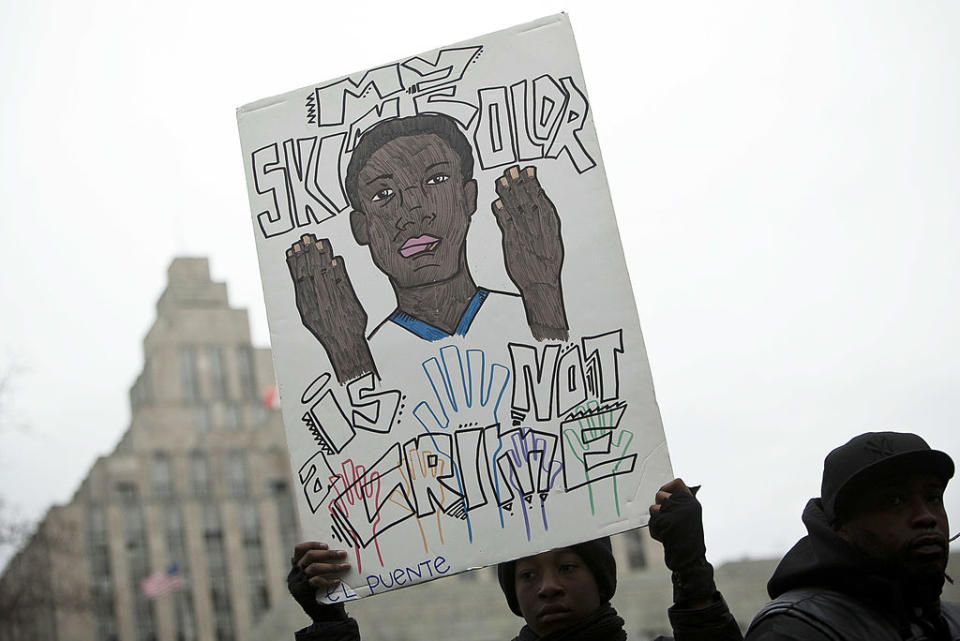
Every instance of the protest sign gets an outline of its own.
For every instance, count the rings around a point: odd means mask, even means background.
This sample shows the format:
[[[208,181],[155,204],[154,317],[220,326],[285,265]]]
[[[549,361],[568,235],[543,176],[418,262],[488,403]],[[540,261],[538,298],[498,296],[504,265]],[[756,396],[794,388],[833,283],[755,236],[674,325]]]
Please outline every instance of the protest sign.
[[[325,601],[352,599],[644,525],[655,491],[672,474],[634,301],[569,19],[561,14],[250,104],[237,112],[284,422],[305,538],[350,550],[351,571]]]

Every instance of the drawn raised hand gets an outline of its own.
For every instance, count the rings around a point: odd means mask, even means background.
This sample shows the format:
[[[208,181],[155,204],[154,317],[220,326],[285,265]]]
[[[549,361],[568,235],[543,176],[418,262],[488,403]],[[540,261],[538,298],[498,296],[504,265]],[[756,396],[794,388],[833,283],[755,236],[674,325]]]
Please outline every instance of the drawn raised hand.
[[[419,492],[423,494],[423,502],[418,500],[418,504],[430,505],[431,501],[439,505],[442,512],[460,519],[466,519],[467,515],[465,502],[462,495],[462,487],[460,492],[454,491],[447,484],[448,479],[454,485],[459,485],[450,454],[428,446],[424,449],[408,449],[405,454],[409,476],[408,483],[413,487],[415,493]],[[425,497],[428,491],[432,498]]]
[[[544,495],[552,489],[562,470],[562,461],[556,458],[557,440],[555,436],[541,434],[528,429],[522,429],[511,432],[508,448],[498,459],[498,466],[502,476],[506,477],[512,487],[525,497],[537,492]]]
[[[583,413],[573,413],[575,418],[567,419],[560,428],[569,451],[582,465],[585,483],[574,481],[578,486],[586,483],[592,514],[596,509],[593,485],[602,479],[612,478],[614,505],[619,516],[620,504],[617,475],[631,472],[635,466],[637,454],[626,454],[634,437],[633,432],[619,427],[623,414],[623,407],[612,408],[605,411],[596,401],[589,401],[579,407]],[[577,429],[565,427],[572,424],[576,419]]]
[[[424,361],[422,365],[434,394],[433,402],[422,401],[413,409],[413,415],[427,432],[438,432],[447,429],[452,425],[474,423],[484,426],[499,422],[498,413],[501,399],[507,387],[510,369],[500,363],[486,363],[485,353],[478,349],[466,349],[466,364],[458,346],[447,346],[440,349],[440,358],[433,357]]]
[[[320,342],[330,359],[339,382],[343,384],[363,374],[376,371],[365,336],[367,316],[348,277],[342,257],[335,256],[328,238],[318,239],[313,234],[305,234],[286,251],[286,260],[293,281],[297,307],[303,324]]]
[[[499,198],[492,203],[492,210],[503,235],[503,251],[507,273],[521,293],[531,331],[537,339],[567,339],[568,327],[563,301],[560,275],[564,253],[557,210],[544,191],[536,175],[536,169],[531,165],[522,170],[515,164],[506,170],[503,176],[496,180],[495,187]]]

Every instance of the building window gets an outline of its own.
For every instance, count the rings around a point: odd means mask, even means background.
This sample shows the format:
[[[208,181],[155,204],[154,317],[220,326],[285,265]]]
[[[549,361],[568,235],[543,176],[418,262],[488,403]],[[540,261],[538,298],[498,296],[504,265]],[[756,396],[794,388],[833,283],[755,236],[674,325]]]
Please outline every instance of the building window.
[[[140,583],[149,573],[148,547],[142,507],[138,497],[136,484],[121,481],[116,487],[117,494],[123,508],[124,536],[129,571],[130,589],[134,599],[134,616],[136,624],[137,638],[141,641],[156,641],[154,604],[147,599],[140,589]]]
[[[173,484],[171,463],[169,455],[165,452],[156,452],[152,458],[151,465],[152,486],[154,495],[160,498],[168,498],[173,496]]]
[[[198,382],[197,372],[196,353],[194,347],[189,345],[182,345],[179,350],[181,376],[182,390],[183,397],[185,402],[194,402],[200,399],[200,392]]]
[[[206,551],[210,589],[210,598],[214,610],[213,615],[216,641],[232,641],[235,637],[227,572],[227,566],[221,522],[217,504],[212,503],[204,505],[204,540]]]
[[[625,533],[625,538],[628,562],[630,568],[637,570],[646,567],[647,563],[643,536],[638,528]]]
[[[177,564],[181,579],[188,574],[188,560],[186,549],[185,532],[183,526],[183,520],[180,506],[176,504],[169,504],[164,511],[167,548],[170,561]]]
[[[101,582],[105,580],[108,585],[110,582],[110,560],[108,544],[105,539],[101,541],[91,541],[90,550],[90,563],[91,573],[94,578],[94,583]]]
[[[138,501],[138,494],[136,484],[131,482],[118,482],[115,486],[115,492],[116,500],[122,504],[124,508],[137,505]]]
[[[272,481],[271,486],[271,493],[274,499],[276,506],[283,549],[288,553],[292,552],[299,539],[299,525],[292,496],[285,481]]]
[[[192,590],[188,587],[184,587],[182,583],[180,590],[175,593],[175,608],[176,628],[175,637],[176,641],[197,641],[197,636],[195,620],[193,608]]]
[[[138,580],[135,587],[134,618],[136,628],[137,638],[140,641],[156,641],[157,637],[155,628],[154,605],[153,601],[147,599],[140,590]]]
[[[240,345],[237,350],[238,364],[242,396],[246,399],[257,399],[258,394],[252,348],[248,345]]]
[[[228,393],[222,349],[218,346],[208,346],[207,353],[209,365],[211,397],[216,400],[222,400],[228,398]]]
[[[204,454],[199,452],[193,452],[190,457],[190,463],[192,487],[194,496],[201,497],[205,497],[211,495],[211,480],[208,460]]]
[[[175,504],[169,504],[165,510],[165,529],[168,553],[170,562],[177,564],[181,582],[181,588],[173,594],[175,615],[175,641],[196,641],[197,637],[193,608],[192,592],[190,588],[190,571],[189,558],[187,554],[186,539],[182,514],[179,506]]]
[[[112,578],[107,523],[105,510],[101,504],[89,504],[87,511],[87,542],[90,561],[91,581],[91,608],[96,624],[97,638],[106,641],[118,641],[117,624],[114,606],[114,592]]]
[[[107,544],[107,530],[106,515],[103,507],[98,504],[90,504],[88,511],[88,530],[90,541],[97,544]]]
[[[204,434],[210,431],[212,425],[210,409],[208,405],[204,404],[195,407],[195,425],[198,433]]]
[[[228,404],[224,406],[224,427],[229,430],[238,430],[241,426],[240,408],[233,404]]]
[[[214,616],[215,620],[215,635],[216,641],[234,641],[235,636],[234,634],[233,619],[228,610],[215,610]]]
[[[247,462],[244,453],[238,450],[231,450],[227,456],[227,471],[229,492],[231,496],[242,497],[247,495]]]
[[[241,508],[242,536],[249,589],[252,618],[256,622],[269,607],[269,595],[260,535],[260,523],[258,509],[256,503],[244,503]]]

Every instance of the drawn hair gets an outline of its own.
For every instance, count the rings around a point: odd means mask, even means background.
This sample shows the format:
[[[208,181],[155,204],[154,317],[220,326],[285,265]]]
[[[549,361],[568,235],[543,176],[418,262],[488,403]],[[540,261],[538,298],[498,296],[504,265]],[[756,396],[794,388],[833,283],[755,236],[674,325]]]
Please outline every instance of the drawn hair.
[[[360,171],[374,153],[383,146],[396,138],[426,134],[434,134],[443,140],[459,156],[463,183],[473,178],[473,152],[471,146],[454,119],[442,114],[419,114],[414,116],[389,119],[376,124],[362,135],[354,150],[347,167],[345,185],[348,197],[353,208],[361,210],[358,183]]]

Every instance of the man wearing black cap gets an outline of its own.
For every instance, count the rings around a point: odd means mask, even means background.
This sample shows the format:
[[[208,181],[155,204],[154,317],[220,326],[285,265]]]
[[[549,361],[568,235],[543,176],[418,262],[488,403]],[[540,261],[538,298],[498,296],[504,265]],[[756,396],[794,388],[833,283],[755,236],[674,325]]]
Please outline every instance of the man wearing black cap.
[[[498,578],[510,609],[527,622],[513,641],[624,641],[627,637],[623,622],[609,602],[617,588],[616,565],[609,536],[498,564]],[[678,478],[660,488],[651,509],[651,535],[664,543],[667,566],[673,571],[674,605],[668,611],[676,641],[736,641],[742,639],[740,630],[713,582],[713,571],[705,556],[700,506],[691,490]],[[313,621],[312,625],[297,632],[296,641],[354,641],[360,638],[357,622],[346,614],[343,605],[323,605],[316,602],[316,589],[333,589],[339,582],[339,576],[349,568],[345,551],[328,549],[324,543],[301,543],[295,549],[292,569],[287,579],[290,592]]]
[[[802,516],[809,533],[786,554],[767,586],[773,600],[757,614],[747,634],[747,641],[812,640],[960,640],[960,605],[939,602],[948,558],[948,519],[941,499],[946,485],[955,472],[949,455],[933,449],[917,434],[880,432],[861,434],[830,453],[825,460],[820,498],[810,499]]]

